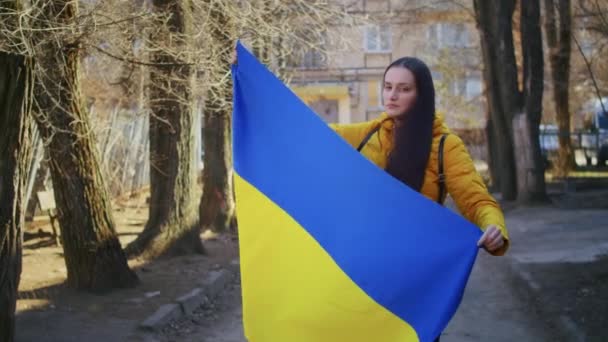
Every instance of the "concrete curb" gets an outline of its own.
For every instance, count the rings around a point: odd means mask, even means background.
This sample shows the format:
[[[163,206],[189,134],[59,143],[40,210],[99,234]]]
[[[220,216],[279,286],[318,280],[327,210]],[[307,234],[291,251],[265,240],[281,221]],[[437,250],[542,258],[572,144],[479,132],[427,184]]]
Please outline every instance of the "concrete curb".
[[[543,289],[540,283],[535,279],[533,274],[527,271],[523,263],[519,262],[514,257],[508,257],[509,262],[507,263],[515,281],[523,288],[525,289],[532,298],[540,302],[537,310],[543,315],[550,314],[543,308],[546,308],[547,298],[543,296]],[[580,342],[586,341],[585,335],[572,319],[569,317],[564,315],[560,315],[559,320],[559,324],[556,324],[552,327],[558,330],[561,336],[567,336],[567,341]]]
[[[181,310],[184,315],[190,315],[196,308],[207,303],[208,299],[205,295],[204,291],[200,288],[195,288],[190,292],[176,299],[180,306]]]
[[[159,307],[157,311],[142,322],[139,327],[149,330],[153,330],[168,323],[171,320],[179,318],[182,314],[180,305],[171,303],[173,304],[165,304]]]
[[[175,299],[174,303],[165,304],[159,307],[156,312],[145,319],[139,326],[140,330],[155,331],[160,329],[171,321],[191,315],[194,310],[209,303],[211,299],[217,297],[235,277],[239,270],[240,266],[238,260],[234,260],[224,269],[210,271],[204,279],[199,284],[200,286],[193,289],[189,292]]]

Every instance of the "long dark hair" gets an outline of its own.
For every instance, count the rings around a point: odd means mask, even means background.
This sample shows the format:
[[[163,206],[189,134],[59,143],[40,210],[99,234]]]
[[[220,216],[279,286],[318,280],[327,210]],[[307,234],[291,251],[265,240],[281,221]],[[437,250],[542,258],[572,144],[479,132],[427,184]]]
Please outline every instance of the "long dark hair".
[[[389,156],[386,171],[416,191],[420,192],[424,179],[425,172],[429,157],[432,143],[433,127],[435,115],[435,91],[431,72],[424,62],[414,57],[403,57],[391,63],[384,72],[383,83],[388,70],[394,67],[400,67],[408,69],[414,75],[417,91],[417,98],[412,108],[406,113],[399,124],[395,123],[394,140],[394,147]]]

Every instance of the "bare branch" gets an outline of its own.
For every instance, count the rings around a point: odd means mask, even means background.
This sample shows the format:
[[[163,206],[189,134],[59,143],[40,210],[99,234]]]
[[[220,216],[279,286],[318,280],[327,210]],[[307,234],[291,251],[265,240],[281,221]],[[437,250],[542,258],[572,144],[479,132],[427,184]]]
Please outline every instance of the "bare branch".
[[[103,49],[93,45],[87,45],[87,46],[96,50],[107,56],[120,61],[131,64],[147,66],[153,67],[168,66],[191,66],[195,63],[153,63],[145,62],[134,59],[117,56]]]

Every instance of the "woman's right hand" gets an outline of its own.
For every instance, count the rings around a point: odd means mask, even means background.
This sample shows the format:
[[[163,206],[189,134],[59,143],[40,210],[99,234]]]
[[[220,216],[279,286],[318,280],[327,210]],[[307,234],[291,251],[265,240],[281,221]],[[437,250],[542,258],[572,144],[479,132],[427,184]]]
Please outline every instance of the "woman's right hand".
[[[478,244],[479,247],[484,247],[487,251],[491,253],[496,251],[504,246],[505,241],[499,229],[494,225],[490,225],[485,229],[483,234],[481,238],[479,239]]]

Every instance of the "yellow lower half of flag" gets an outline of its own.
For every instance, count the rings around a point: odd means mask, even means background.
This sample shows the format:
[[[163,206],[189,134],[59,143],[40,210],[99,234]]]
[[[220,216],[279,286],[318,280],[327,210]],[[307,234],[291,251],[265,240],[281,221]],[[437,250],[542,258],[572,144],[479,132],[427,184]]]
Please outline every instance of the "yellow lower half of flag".
[[[249,183],[235,175],[241,268],[241,277],[243,293],[243,317],[246,338],[251,342],[367,342],[418,341],[417,334],[411,326],[376,302],[349,278],[324,249],[287,213]]]

